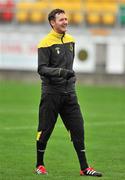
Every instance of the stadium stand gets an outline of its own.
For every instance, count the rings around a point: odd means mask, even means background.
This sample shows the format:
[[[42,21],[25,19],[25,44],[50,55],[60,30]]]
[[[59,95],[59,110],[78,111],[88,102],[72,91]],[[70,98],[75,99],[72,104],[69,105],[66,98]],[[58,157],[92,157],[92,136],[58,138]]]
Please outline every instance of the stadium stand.
[[[16,19],[18,23],[40,23],[45,22],[48,8],[48,1],[44,0],[42,1],[33,1],[35,2],[22,1],[18,2],[16,6]]]
[[[58,8],[65,9],[65,10],[67,13],[69,20],[70,23],[74,24],[78,24],[82,23],[83,19],[83,15],[82,10],[83,4],[81,0],[74,0],[70,1],[64,0],[51,0],[51,4],[50,7],[51,9]]]
[[[119,25],[117,24],[125,25],[125,0],[75,0],[69,1],[71,0],[4,0],[0,0],[0,22],[12,22],[25,24],[26,23],[36,23],[38,24],[43,23],[47,21],[47,15],[49,11],[55,8],[61,8],[65,10],[68,16],[69,22],[72,24],[77,25],[84,24],[90,26],[104,26],[102,27],[112,26]]]
[[[86,18],[87,24],[92,25],[114,25],[116,21],[117,5],[117,3],[112,1],[112,3],[110,0],[108,1],[105,0],[105,1],[102,0],[101,2],[97,1],[92,1],[88,0],[86,3]]]

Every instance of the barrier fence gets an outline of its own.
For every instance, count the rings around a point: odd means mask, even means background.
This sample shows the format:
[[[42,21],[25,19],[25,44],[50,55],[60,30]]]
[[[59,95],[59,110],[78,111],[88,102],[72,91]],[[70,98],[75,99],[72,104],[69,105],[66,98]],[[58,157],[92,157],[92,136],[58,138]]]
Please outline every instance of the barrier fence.
[[[99,36],[93,37],[86,36],[73,34],[76,40],[76,48],[74,65],[74,69],[76,72],[80,72],[91,73],[101,72],[109,74],[124,74],[125,72],[125,37],[119,37],[111,36],[103,37]],[[26,33],[25,34],[19,33],[11,33],[13,32],[9,33],[9,40],[8,38],[8,34],[6,33],[0,33],[0,69],[4,69],[27,70],[31,70],[36,71],[37,69],[37,45],[40,40],[45,34],[40,35],[42,34]]]

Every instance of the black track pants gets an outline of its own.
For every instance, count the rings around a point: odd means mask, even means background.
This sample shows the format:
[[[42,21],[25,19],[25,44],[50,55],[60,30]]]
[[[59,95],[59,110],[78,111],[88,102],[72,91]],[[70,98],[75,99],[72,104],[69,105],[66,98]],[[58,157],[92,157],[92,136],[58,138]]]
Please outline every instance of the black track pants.
[[[77,99],[77,97],[75,93],[65,94],[51,94],[43,93],[42,96],[39,107],[39,117],[38,132],[37,141],[42,141],[40,142],[46,144],[54,128],[59,113],[65,126],[70,133],[71,135],[71,139],[74,143],[76,141],[82,143],[84,148],[84,125],[82,116],[79,105]]]

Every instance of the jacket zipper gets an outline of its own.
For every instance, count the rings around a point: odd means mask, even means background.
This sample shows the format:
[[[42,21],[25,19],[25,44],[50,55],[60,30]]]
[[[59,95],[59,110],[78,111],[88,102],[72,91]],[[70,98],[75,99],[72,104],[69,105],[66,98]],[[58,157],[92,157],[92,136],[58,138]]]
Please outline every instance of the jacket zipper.
[[[67,93],[67,90],[68,80],[66,80],[65,87],[65,93]],[[63,36],[62,35],[61,40],[62,44],[64,44],[63,39],[65,35],[64,33]]]

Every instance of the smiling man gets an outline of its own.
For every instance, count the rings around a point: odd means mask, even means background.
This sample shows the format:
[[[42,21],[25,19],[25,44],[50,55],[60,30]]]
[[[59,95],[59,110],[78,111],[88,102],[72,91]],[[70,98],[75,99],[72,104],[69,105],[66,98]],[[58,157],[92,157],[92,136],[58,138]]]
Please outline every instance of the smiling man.
[[[48,19],[50,24],[52,28],[51,32],[42,40],[40,42],[38,46],[38,72],[41,78],[42,82],[42,92],[41,99],[39,107],[39,119],[37,139],[36,145],[37,149],[37,155],[36,174],[47,174],[47,171],[45,167],[44,160],[44,155],[46,148],[48,140],[51,135],[57,119],[59,113],[63,122],[71,137],[71,141],[72,141],[79,160],[81,170],[80,171],[80,176],[95,176],[99,177],[103,175],[99,172],[95,171],[93,168],[89,167],[87,162],[85,153],[84,136],[84,126],[83,119],[78,102],[75,90],[75,73],[73,70],[74,50],[74,46],[75,42],[73,37],[66,33],[67,29],[68,21],[64,10],[59,9],[55,9],[48,15]]]

